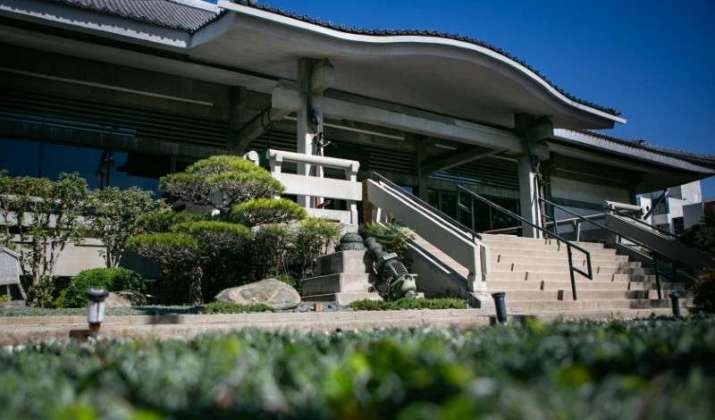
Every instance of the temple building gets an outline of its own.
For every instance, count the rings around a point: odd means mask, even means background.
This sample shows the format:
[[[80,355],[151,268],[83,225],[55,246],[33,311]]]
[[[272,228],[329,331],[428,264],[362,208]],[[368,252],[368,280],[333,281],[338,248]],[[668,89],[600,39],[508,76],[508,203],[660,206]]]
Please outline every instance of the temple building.
[[[0,0],[0,167],[13,175],[53,176],[62,171],[79,171],[93,187],[135,185],[156,191],[159,177],[212,154],[258,151],[263,165],[266,148],[359,160],[359,180],[375,170],[451,216],[484,231],[514,224],[481,203],[457,203],[456,184],[462,185],[521,215],[537,220],[535,193],[585,214],[602,208],[604,200],[635,203],[637,193],[660,190],[713,175],[715,158],[656,147],[643,142],[628,141],[594,132],[627,122],[616,110],[574,97],[521,60],[480,41],[442,33],[419,31],[371,31],[338,26],[247,1],[208,3],[195,0],[134,1],[130,0]]]

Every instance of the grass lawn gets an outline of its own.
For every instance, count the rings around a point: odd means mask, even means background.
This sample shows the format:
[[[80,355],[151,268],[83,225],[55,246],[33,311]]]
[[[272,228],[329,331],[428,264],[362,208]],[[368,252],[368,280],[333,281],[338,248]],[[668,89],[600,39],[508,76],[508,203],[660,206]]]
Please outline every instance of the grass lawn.
[[[540,323],[459,330],[415,329],[389,330],[363,333],[297,334],[248,331],[226,335],[209,335],[188,341],[102,341],[84,344],[60,343],[0,349],[0,417],[74,419],[113,418],[153,419],[158,418],[227,418],[452,419],[482,418],[499,419],[706,419],[715,417],[715,318],[693,318],[685,320],[660,319],[603,323]]]

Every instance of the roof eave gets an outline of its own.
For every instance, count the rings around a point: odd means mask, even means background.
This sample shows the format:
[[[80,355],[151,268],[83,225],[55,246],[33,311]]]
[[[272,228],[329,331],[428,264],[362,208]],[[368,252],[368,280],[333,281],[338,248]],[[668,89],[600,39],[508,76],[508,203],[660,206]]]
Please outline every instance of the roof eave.
[[[700,174],[704,177],[714,175],[715,169],[698,165],[683,159],[679,159],[668,155],[623,144],[612,141],[596,136],[577,131],[564,129],[554,129],[553,137],[557,140],[576,145],[600,150],[607,153],[616,154],[630,158],[676,169]]]

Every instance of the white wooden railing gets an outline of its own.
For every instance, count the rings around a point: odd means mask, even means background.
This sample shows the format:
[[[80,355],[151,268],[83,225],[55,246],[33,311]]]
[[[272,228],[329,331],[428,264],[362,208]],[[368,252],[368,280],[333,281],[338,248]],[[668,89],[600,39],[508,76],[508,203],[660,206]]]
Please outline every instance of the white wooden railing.
[[[268,149],[266,153],[272,176],[282,183],[285,188],[284,193],[293,195],[323,199],[344,200],[348,202],[348,210],[338,210],[319,208],[309,204],[307,210],[311,216],[325,218],[347,224],[358,224],[358,218],[357,203],[362,201],[362,184],[357,181],[359,162],[351,160]],[[327,178],[320,176],[284,173],[281,168],[284,162],[288,162],[306,166],[305,172],[310,174],[310,165],[340,169],[344,171],[344,179]],[[315,170],[319,174],[323,172],[319,170]],[[312,200],[305,200],[310,204]]]

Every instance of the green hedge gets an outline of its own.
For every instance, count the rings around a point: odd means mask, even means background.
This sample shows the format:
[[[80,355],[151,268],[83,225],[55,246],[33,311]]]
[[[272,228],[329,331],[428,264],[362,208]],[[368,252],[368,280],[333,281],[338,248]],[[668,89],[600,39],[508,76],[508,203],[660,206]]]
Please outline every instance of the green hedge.
[[[297,419],[475,419],[711,419],[715,410],[715,365],[715,318],[679,320],[655,320],[603,323],[539,323],[470,329],[400,329],[358,333],[298,334],[246,331],[225,335],[209,335],[190,340],[144,341],[127,340],[77,344],[54,343],[3,349],[0,353],[0,405],[4,418],[96,419],[101,418],[137,419],[242,418]]]
[[[378,301],[366,299],[352,302],[349,306],[354,310],[369,311],[399,310],[412,309],[463,309],[467,308],[466,300],[454,298],[415,299],[413,298],[402,298],[394,301]]]
[[[57,307],[71,308],[86,307],[87,303],[86,290],[91,287],[98,288],[103,288],[109,291],[128,291],[140,294],[145,293],[145,285],[143,280],[139,274],[129,269],[119,267],[117,268],[99,268],[86,270],[82,271],[73,277],[67,289],[63,290],[55,303]]]

